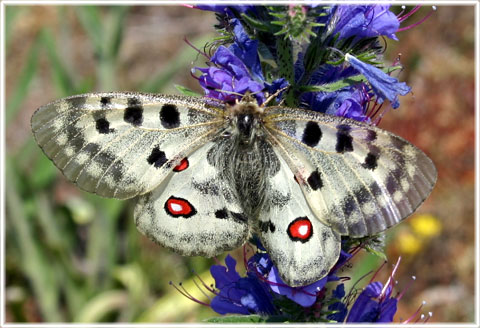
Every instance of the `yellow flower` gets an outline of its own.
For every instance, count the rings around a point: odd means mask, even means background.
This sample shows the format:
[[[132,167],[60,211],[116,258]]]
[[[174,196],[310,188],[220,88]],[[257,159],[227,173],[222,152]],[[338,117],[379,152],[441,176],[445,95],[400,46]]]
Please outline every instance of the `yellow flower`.
[[[409,232],[405,231],[401,233],[400,233],[397,238],[397,243],[399,246],[400,253],[412,255],[417,253],[418,252],[419,252],[422,247],[422,240],[421,240],[415,235]]]
[[[425,239],[430,238],[437,235],[441,232],[442,226],[441,222],[437,218],[430,214],[422,214],[414,216],[410,221],[410,225],[412,226],[414,232],[420,237]]]

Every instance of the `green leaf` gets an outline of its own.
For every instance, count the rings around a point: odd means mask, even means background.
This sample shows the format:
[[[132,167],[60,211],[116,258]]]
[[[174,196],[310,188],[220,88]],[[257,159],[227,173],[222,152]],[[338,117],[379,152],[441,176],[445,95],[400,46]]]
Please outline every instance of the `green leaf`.
[[[387,257],[384,251],[375,249],[371,247],[367,246],[365,246],[365,250],[370,253],[376,256],[381,258],[382,260],[387,261]]]
[[[263,63],[267,64],[274,69],[277,69],[278,67],[274,57],[268,48],[263,42],[259,42],[258,45],[257,49],[260,59],[261,63]]]
[[[5,121],[6,125],[14,118],[23,101],[26,97],[29,90],[30,86],[36,75],[37,70],[38,66],[38,59],[40,40],[40,36],[38,34],[31,47],[25,64],[23,68],[20,73],[20,76],[10,98],[8,103],[6,105]]]
[[[41,34],[42,46],[46,50],[47,54],[47,58],[49,59],[54,82],[61,97],[64,97],[70,95],[76,91],[73,80],[61,59],[59,58],[58,53],[58,49],[53,36],[51,32],[47,30],[43,30]]]
[[[202,97],[202,95],[186,87],[176,84],[174,84],[175,88],[183,94],[183,95],[197,97]]]
[[[188,67],[197,54],[196,50],[193,49],[189,46],[184,46],[177,54],[172,60],[165,65],[166,69],[162,72],[138,86],[136,89],[140,91],[147,92],[161,92],[164,88],[170,84],[172,80],[175,75],[186,67]],[[192,41],[193,44],[205,44],[212,40],[212,35],[206,35]]]
[[[289,39],[278,37],[280,38],[276,38],[277,48],[277,61],[279,70],[278,75],[285,78],[289,83],[291,85],[295,85],[294,76],[294,71],[293,48],[292,43]],[[298,107],[297,100],[294,95],[293,88],[291,88],[287,93],[285,102],[287,106],[292,107]]]
[[[34,190],[43,190],[54,181],[56,177],[58,172],[56,168],[48,158],[42,153],[39,150],[36,154],[35,159],[31,164],[28,177],[30,184],[30,188]]]
[[[39,240],[38,234],[34,233],[34,228],[32,222],[32,217],[26,214],[24,205],[25,201],[18,192],[18,176],[15,171],[14,164],[11,160],[7,160],[6,166],[5,183],[5,187],[6,221],[12,232],[8,237],[15,241],[20,252],[20,257],[23,273],[27,278],[33,289],[34,294],[41,313],[45,320],[54,322],[65,321],[60,308],[58,295],[60,294],[60,288],[58,278],[43,245]]]
[[[302,93],[305,92],[331,92],[336,91],[342,88],[356,84],[360,82],[365,82],[366,78],[360,74],[345,79],[328,84],[303,86],[299,87],[299,89]]]
[[[113,59],[117,57],[119,53],[120,47],[123,39],[124,29],[126,25],[126,18],[129,11],[131,7],[127,6],[116,6],[111,8],[111,16],[112,16],[108,31],[108,43],[109,57]]]
[[[100,19],[99,8],[95,6],[80,6],[74,7],[78,18],[82,26],[86,32],[90,39],[94,47],[95,51],[98,56],[102,56],[103,52],[104,30],[101,18]]]
[[[288,318],[280,315],[276,315],[264,317],[257,315],[244,315],[242,316],[232,315],[230,316],[215,317],[206,320],[206,322],[215,323],[258,323],[281,322],[287,322]]]
[[[109,290],[111,291],[102,292],[92,299],[81,308],[74,319],[75,322],[89,323],[93,322],[97,322],[104,318],[108,314],[116,310],[120,310],[126,308],[129,304],[128,292],[121,290]]]
[[[269,25],[264,22],[261,21],[253,18],[249,16],[244,13],[241,14],[242,17],[246,22],[249,25],[255,29],[256,29],[259,31],[266,32],[270,31]]]
[[[11,27],[15,21],[17,17],[22,11],[29,11],[24,9],[26,8],[22,6],[17,6],[7,5],[5,8],[5,45],[6,53],[8,53],[10,38],[11,40],[12,30],[13,30]]]

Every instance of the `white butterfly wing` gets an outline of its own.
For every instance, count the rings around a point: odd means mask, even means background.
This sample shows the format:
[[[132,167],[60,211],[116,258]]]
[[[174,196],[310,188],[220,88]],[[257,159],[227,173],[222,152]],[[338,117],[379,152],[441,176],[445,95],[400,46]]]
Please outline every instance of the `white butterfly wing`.
[[[228,183],[221,178],[219,173],[208,160],[208,154],[214,143],[207,143],[182,161],[165,180],[160,187],[147,194],[140,196],[135,211],[135,221],[139,230],[156,242],[182,255],[193,256],[199,255],[211,257],[240,246],[246,241],[249,231],[248,223],[236,195]]]
[[[367,124],[352,120],[303,110],[280,107],[267,107],[268,114],[265,120],[269,138],[284,159],[299,182],[310,207],[319,220],[331,226],[341,234],[358,237],[374,234],[394,225],[414,212],[430,193],[436,180],[437,173],[432,161],[421,151],[403,139],[388,132]]]
[[[299,185],[295,180],[288,165],[282,157],[278,156],[280,167],[279,172],[269,180],[268,190],[271,190],[268,200],[259,215],[259,232],[262,242],[279,271],[283,280],[291,286],[303,286],[314,282],[325,276],[336,262],[340,254],[341,239],[339,234],[330,227],[318,220],[308,205]]]
[[[74,96],[58,100],[39,108],[34,114],[31,121],[32,129],[35,139],[45,153],[63,173],[67,178],[83,189],[101,196],[125,199],[150,191],[162,181],[179,161],[212,137],[222,122],[220,109],[223,105],[189,97],[168,96],[134,93],[98,93]]]

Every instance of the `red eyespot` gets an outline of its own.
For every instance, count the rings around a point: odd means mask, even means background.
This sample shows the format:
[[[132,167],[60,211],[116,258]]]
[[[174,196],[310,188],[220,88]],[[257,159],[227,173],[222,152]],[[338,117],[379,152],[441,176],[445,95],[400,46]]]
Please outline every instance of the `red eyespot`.
[[[181,160],[180,164],[174,167],[173,171],[178,172],[180,172],[188,168],[189,166],[189,162],[187,158],[185,158]]]
[[[288,227],[287,232],[289,236],[292,241],[299,241],[303,243],[309,240],[313,234],[313,229],[312,225],[310,221],[307,217],[299,217],[294,220],[290,223]]]
[[[192,216],[196,214],[197,212],[195,208],[193,206],[189,201],[184,199],[171,196],[166,202],[164,207],[166,212],[171,216],[175,217],[179,217],[181,216],[187,218]]]

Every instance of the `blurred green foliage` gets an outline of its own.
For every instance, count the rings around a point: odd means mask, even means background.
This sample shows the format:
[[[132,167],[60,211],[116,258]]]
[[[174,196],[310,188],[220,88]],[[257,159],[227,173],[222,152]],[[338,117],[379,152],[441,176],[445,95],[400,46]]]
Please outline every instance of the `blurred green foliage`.
[[[186,288],[194,292],[196,288],[188,268],[194,268],[204,280],[209,281],[208,269],[213,261],[200,258],[183,258],[150,243],[137,231],[133,222],[133,207],[131,203],[102,198],[75,190],[64,179],[30,137],[23,145],[6,153],[6,277],[7,321],[14,322],[42,321],[49,322],[146,322],[195,320],[214,314],[207,308],[198,314],[200,306],[184,297],[168,284],[169,279],[177,282],[181,280]],[[56,31],[43,27],[31,44],[20,74],[7,99],[6,118],[7,125],[19,116],[23,101],[28,95],[39,71],[40,60],[46,61],[58,98],[91,91],[114,90],[125,25],[131,6],[100,7],[86,6],[56,7],[63,33],[70,33],[73,23],[64,18],[72,12],[93,47],[96,68],[94,77],[74,72],[66,61],[59,55],[61,46],[56,38]],[[167,69],[132,87],[137,91],[160,92],[178,71],[189,65],[195,54],[187,45],[174,60],[166,65]],[[30,14],[31,6],[6,6],[6,52],[8,57],[12,40],[12,26]],[[206,43],[204,38],[193,42]]]

